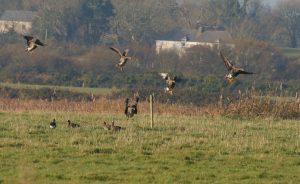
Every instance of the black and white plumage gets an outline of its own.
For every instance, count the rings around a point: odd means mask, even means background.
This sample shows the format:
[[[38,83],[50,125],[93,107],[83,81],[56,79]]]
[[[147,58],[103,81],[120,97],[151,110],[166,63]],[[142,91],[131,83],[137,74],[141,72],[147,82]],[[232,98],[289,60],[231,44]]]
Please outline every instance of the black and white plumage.
[[[242,68],[235,67],[230,61],[227,57],[226,58],[220,50],[220,56],[222,59],[225,65],[229,72],[229,73],[225,75],[225,79],[230,83],[233,83],[234,82],[236,77],[240,74],[253,74],[255,73],[246,71]]]
[[[69,120],[68,121],[68,127],[71,128],[78,128],[81,126],[79,124],[73,123]]]
[[[43,43],[38,39],[31,36],[28,36],[24,35],[23,37],[26,41],[27,47],[25,51],[26,51],[32,54],[33,53],[33,49],[34,50],[39,46],[37,45],[41,46],[44,46],[45,44]]]
[[[119,56],[120,57],[119,62],[120,63],[116,64],[116,67],[120,69],[122,72],[123,70],[123,68],[127,62],[127,61],[131,59],[132,58],[128,56],[129,49],[126,49],[122,54],[120,50],[114,47],[110,47],[110,49],[117,53]]]
[[[171,95],[173,95],[173,88],[175,87],[176,81],[179,79],[176,76],[172,77],[167,73],[160,73],[160,75],[165,81],[167,86],[164,89],[165,93],[167,93]]]
[[[129,105],[129,99],[128,97],[125,101],[125,108],[124,112],[127,118],[128,119],[133,117],[135,113],[136,115],[138,112],[137,106],[139,101],[139,96],[135,96],[135,103],[131,105]]]
[[[57,127],[56,120],[54,118],[52,122],[50,122],[50,127],[51,129],[55,129]]]

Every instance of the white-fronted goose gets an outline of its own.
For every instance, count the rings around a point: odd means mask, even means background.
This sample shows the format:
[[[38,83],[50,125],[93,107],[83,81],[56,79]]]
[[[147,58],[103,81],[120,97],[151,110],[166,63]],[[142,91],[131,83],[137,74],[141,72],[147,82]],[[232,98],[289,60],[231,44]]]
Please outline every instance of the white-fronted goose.
[[[230,83],[233,83],[234,82],[236,77],[240,74],[253,74],[255,73],[246,71],[242,68],[235,67],[230,61],[228,58],[223,55],[221,51],[220,52],[220,56],[222,59],[226,67],[230,73],[229,73],[225,75],[225,79]]]
[[[29,36],[23,35],[23,37],[26,41],[27,47],[25,51],[26,51],[32,54],[33,52],[33,50],[35,50],[39,44],[39,46],[44,46],[45,44],[43,43],[38,39],[31,36]]]
[[[127,61],[131,59],[132,58],[127,56],[129,51],[129,49],[126,49],[122,54],[120,50],[114,47],[110,47],[110,49],[117,53],[119,56],[120,57],[119,62],[120,63],[116,64],[116,67],[120,69],[122,71],[123,71],[123,67],[124,67]]]
[[[173,89],[175,86],[176,80],[177,82],[177,78],[175,75],[172,79],[168,73],[160,73],[161,77],[165,80],[167,86],[168,87],[164,88],[165,93],[167,93],[171,95],[173,95]]]

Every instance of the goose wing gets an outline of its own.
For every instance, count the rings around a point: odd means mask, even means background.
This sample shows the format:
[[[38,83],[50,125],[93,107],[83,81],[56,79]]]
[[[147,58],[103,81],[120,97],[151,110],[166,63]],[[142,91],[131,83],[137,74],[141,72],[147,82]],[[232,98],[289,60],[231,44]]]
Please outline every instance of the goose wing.
[[[167,80],[169,78],[169,74],[167,73],[160,73],[160,76],[165,80]]]
[[[29,36],[24,35],[23,38],[28,42],[34,38],[35,37]]]
[[[121,54],[126,57],[128,55],[129,49],[127,49]]]
[[[228,70],[230,70],[234,67],[233,66],[227,57],[224,56],[220,50],[220,56],[222,59],[224,63]]]
[[[237,73],[242,74],[255,74],[253,72],[249,72],[244,70],[241,70]]]
[[[119,49],[118,49],[114,47],[110,47],[110,49],[117,53],[117,55],[118,53],[121,58],[122,56],[122,54]]]
[[[36,39],[35,42],[35,44],[42,46],[46,45],[39,40],[40,39]]]
[[[30,43],[34,38],[35,37],[23,35],[23,37],[26,41],[26,43],[29,47],[30,45]]]

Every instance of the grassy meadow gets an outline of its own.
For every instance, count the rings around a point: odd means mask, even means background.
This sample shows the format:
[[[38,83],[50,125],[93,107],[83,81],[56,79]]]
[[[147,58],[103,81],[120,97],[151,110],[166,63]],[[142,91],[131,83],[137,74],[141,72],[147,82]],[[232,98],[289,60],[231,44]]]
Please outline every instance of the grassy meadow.
[[[65,102],[56,102],[5,100],[1,99],[0,104],[0,140],[0,183],[76,183],[80,184],[85,183],[300,183],[300,125],[298,120],[286,120],[270,118],[243,118],[235,116],[230,117],[215,115],[210,115],[199,109],[189,107],[192,113],[184,113],[187,109],[181,108],[183,113],[176,111],[174,106],[167,107],[162,104],[155,104],[155,121],[154,128],[150,129],[147,105],[144,101],[140,105],[140,114],[131,120],[127,120],[122,113],[123,101],[111,102],[110,107],[106,108],[98,104],[84,103],[77,105]],[[105,131],[102,127],[103,121],[113,121],[126,129],[120,132]],[[67,119],[73,120],[82,126],[77,129],[71,129],[67,127]],[[55,117],[59,126],[55,129],[49,129],[49,122]]]
[[[289,58],[300,58],[300,52],[299,48],[281,48],[281,50],[282,54]]]

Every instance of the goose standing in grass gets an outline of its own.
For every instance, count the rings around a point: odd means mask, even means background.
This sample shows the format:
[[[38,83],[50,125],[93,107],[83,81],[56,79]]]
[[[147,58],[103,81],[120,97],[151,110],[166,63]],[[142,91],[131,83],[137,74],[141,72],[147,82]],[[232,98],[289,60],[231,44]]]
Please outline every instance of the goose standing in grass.
[[[80,125],[75,123],[72,123],[69,119],[68,122],[68,127],[71,128],[76,128],[80,127]]]
[[[54,118],[52,122],[50,122],[50,127],[51,129],[55,129],[57,125],[56,124],[56,120]]]
[[[136,115],[138,111],[137,108],[137,107],[139,100],[139,96],[137,95],[135,95],[135,103],[131,105],[129,105],[129,99],[128,97],[125,101],[125,110],[124,112],[127,118],[128,119],[133,117],[135,113]]]
[[[242,68],[235,67],[230,61],[228,58],[223,55],[221,51],[220,52],[220,56],[222,59],[225,65],[230,73],[229,73],[225,75],[225,79],[230,83],[233,83],[234,82],[236,77],[240,74],[253,74],[255,73],[246,71]]]
[[[114,123],[114,121],[112,121],[111,128],[112,131],[121,131],[123,128],[119,126],[115,126]]]
[[[128,57],[128,55],[129,49],[126,49],[122,54],[120,50],[114,47],[110,47],[110,49],[117,53],[119,56],[120,57],[119,62],[120,63],[116,64],[116,67],[120,69],[122,71],[123,71],[123,67],[124,67],[127,61],[131,59],[131,57]]]
[[[175,86],[175,84],[178,79],[175,75],[173,78],[171,77],[170,76],[168,73],[160,73],[161,77],[165,80],[167,87],[164,88],[165,93],[169,93],[167,94],[173,95],[173,89]]]
[[[25,51],[29,52],[29,53],[33,54],[33,50],[34,50],[39,46],[37,45],[41,46],[44,46],[45,44],[43,43],[38,39],[31,36],[29,36],[23,35],[23,37],[26,41],[27,47]]]
[[[103,126],[104,130],[108,131],[112,129],[110,128],[113,127],[104,121]]]

